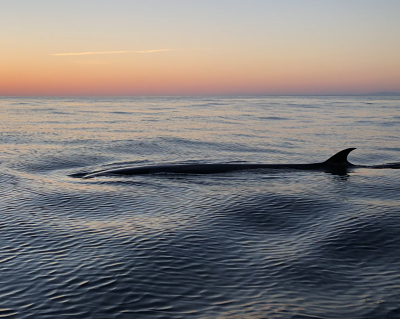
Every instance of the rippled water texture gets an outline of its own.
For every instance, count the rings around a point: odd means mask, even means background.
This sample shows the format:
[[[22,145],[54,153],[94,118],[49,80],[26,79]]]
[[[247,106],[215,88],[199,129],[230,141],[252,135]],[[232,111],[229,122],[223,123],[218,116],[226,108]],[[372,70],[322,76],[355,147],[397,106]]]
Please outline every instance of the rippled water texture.
[[[170,98],[0,98],[0,165],[0,317],[9,318],[385,318],[400,318],[400,171],[395,169],[356,169],[345,176],[336,176],[322,172],[269,170],[236,172],[204,176],[168,174],[126,177],[99,177],[88,180],[68,177],[72,174],[119,167],[168,163],[306,163],[323,161],[343,148],[358,147],[348,158],[355,164],[372,165],[400,162],[400,100],[396,98],[370,97],[328,97]]]

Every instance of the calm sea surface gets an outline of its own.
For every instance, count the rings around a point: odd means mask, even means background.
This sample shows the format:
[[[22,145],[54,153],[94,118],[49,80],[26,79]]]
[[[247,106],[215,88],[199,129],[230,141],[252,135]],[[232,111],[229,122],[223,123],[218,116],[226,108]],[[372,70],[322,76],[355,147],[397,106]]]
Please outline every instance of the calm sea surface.
[[[343,148],[356,147],[349,157],[351,163],[369,165],[400,162],[400,97],[270,97],[62,98],[0,98],[0,318],[264,318],[400,318],[400,170],[358,168],[341,177],[323,172],[274,170],[236,172],[212,175],[190,175],[164,174],[124,177],[73,178],[68,175],[104,169],[167,163],[302,163],[321,162]]]

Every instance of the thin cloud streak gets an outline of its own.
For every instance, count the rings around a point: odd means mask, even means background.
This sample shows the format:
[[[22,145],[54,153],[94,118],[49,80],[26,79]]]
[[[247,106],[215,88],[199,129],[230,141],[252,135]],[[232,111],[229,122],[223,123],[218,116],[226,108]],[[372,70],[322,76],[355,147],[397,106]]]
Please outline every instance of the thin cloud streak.
[[[144,54],[149,53],[164,52],[171,51],[175,51],[178,49],[153,49],[153,50],[133,51],[113,51],[93,52],[87,52],[67,53],[60,53],[52,54],[50,55],[57,56],[75,56],[92,55],[111,54],[116,54],[131,53]]]

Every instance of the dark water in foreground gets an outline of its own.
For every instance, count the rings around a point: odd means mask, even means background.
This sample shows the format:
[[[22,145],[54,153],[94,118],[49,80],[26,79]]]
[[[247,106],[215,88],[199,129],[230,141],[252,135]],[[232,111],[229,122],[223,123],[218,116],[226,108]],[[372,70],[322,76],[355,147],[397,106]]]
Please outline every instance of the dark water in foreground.
[[[248,162],[255,163],[320,162],[346,147],[358,147],[349,157],[350,162],[367,165],[400,162],[400,100],[395,98],[367,97],[317,97],[209,98],[0,98],[0,165],[0,317],[9,318],[354,318],[400,318],[400,169],[357,169],[342,177],[321,172],[277,171],[236,172],[206,176],[162,175],[126,177],[100,177],[87,180],[68,177],[74,173],[116,167],[168,163],[191,163]]]

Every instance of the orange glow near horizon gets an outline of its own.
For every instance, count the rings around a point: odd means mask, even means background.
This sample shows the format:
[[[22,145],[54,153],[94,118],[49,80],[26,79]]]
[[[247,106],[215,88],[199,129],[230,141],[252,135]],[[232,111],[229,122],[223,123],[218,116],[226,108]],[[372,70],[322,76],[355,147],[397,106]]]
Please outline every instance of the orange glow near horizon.
[[[357,64],[350,64],[340,61],[330,65],[321,64],[316,61],[297,61],[289,58],[283,59],[272,57],[265,61],[251,57],[237,57],[227,56],[225,60],[221,54],[196,55],[195,57],[181,53],[169,53],[169,57],[157,57],[113,59],[97,58],[84,59],[70,58],[62,61],[58,60],[65,57],[52,57],[32,62],[28,61],[2,66],[2,76],[0,80],[0,95],[168,95],[237,94],[309,94],[344,93],[395,90],[400,86],[400,76],[389,69],[383,69],[373,65],[361,67]]]

